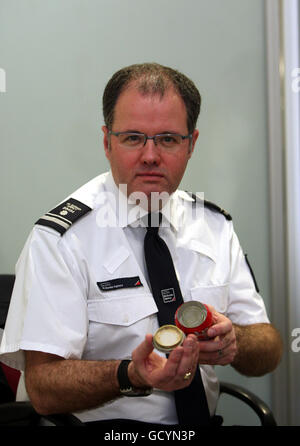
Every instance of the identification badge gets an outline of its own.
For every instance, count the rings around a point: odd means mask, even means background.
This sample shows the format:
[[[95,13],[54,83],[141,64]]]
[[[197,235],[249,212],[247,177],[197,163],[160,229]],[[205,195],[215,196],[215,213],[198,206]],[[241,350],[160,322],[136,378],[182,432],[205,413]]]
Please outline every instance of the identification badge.
[[[140,276],[136,276],[134,277],[129,277],[119,278],[101,282],[97,282],[97,284],[101,291],[110,291],[125,288],[133,288],[143,286],[139,277]]]

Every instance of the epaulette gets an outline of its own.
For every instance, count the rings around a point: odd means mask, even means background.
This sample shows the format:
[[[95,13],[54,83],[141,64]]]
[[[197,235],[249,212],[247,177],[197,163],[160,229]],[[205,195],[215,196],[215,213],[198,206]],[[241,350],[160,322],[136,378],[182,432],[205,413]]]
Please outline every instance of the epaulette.
[[[222,214],[227,220],[231,221],[232,219],[231,215],[228,212],[217,205],[209,201],[205,200],[204,201],[204,206],[210,209],[210,210],[218,212]]]
[[[187,192],[193,199],[195,203],[196,202],[198,201],[204,204],[204,206],[215,212],[218,212],[222,214],[227,220],[231,221],[232,219],[231,215],[226,211],[214,203],[211,202],[207,200],[204,200],[193,193]]]
[[[72,226],[72,224],[82,217],[87,213],[92,210],[90,207],[79,201],[73,198],[69,198],[69,199],[59,205],[52,210],[41,217],[35,224],[44,226],[49,227],[57,231],[62,235]]]

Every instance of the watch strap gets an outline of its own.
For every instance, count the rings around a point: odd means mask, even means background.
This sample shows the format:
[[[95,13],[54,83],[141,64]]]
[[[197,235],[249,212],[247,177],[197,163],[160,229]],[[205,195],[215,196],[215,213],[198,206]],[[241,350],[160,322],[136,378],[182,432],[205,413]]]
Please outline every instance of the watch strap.
[[[133,388],[128,376],[128,367],[131,360],[122,360],[118,368],[118,370],[117,375],[120,387],[120,391],[121,393],[131,391]]]
[[[118,380],[120,388],[120,393],[125,396],[147,396],[151,394],[153,390],[151,387],[145,388],[134,388],[128,377],[128,367],[131,361],[132,360],[122,360],[118,368],[117,375]]]

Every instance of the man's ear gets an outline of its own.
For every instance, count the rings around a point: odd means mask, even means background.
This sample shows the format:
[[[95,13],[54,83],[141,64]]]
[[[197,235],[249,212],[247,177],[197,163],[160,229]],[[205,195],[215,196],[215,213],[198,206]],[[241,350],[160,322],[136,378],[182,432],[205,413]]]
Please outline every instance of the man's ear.
[[[108,159],[109,159],[110,151],[110,144],[109,135],[109,131],[107,127],[108,126],[102,126],[102,130],[104,135],[103,138],[103,142],[105,154]]]
[[[196,128],[193,132],[192,137],[190,144],[189,150],[190,156],[190,158],[194,150],[195,145],[199,135],[199,132]]]

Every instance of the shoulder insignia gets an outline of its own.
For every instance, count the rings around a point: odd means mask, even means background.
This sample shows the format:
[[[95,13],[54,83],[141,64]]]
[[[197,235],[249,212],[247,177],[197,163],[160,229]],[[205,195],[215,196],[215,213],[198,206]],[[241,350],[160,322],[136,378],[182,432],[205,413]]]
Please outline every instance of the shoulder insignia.
[[[231,221],[232,219],[231,215],[226,211],[217,205],[209,201],[205,200],[204,201],[204,206],[209,208],[210,210],[218,212],[222,214],[227,220]]]
[[[41,217],[35,224],[46,226],[52,228],[57,231],[62,235],[72,226],[72,224],[82,217],[88,212],[92,210],[90,207],[79,201],[73,198],[69,198],[69,199],[59,205],[52,210]]]
[[[193,193],[187,192],[193,199],[195,203],[196,202],[198,201],[204,203],[204,206],[208,208],[213,211],[221,213],[227,220],[231,221],[232,219],[231,215],[226,211],[217,205],[207,200],[204,200]]]

